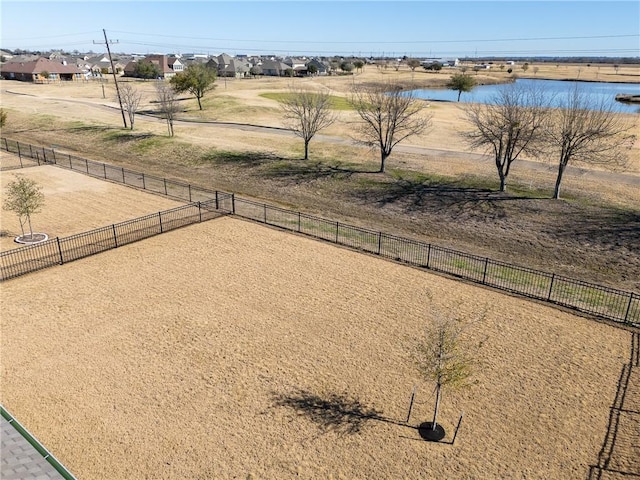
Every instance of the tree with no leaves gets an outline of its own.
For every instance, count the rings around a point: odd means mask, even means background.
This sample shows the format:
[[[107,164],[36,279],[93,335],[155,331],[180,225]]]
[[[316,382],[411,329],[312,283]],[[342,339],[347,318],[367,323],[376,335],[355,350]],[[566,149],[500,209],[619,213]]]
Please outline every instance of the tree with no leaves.
[[[411,58],[413,59],[407,59],[407,65],[410,67],[411,71],[415,71],[415,69],[421,65],[421,64],[420,60]]]
[[[189,66],[182,72],[171,78],[170,82],[177,93],[188,92],[195,96],[200,110],[203,110],[201,100],[207,92],[215,89],[216,71],[204,64],[194,64]]]
[[[335,114],[331,110],[331,101],[329,93],[325,92],[311,92],[291,87],[287,95],[280,100],[280,105],[283,110],[285,120],[289,127],[295,135],[303,139],[304,143],[304,159],[308,160],[309,143],[318,131],[329,126],[335,122],[336,118]]]
[[[416,346],[414,353],[414,360],[419,371],[427,380],[435,381],[436,387],[436,396],[433,419],[431,426],[432,430],[436,430],[438,415],[443,389],[465,388],[472,385],[471,379],[478,361],[473,355],[483,343],[481,341],[474,345],[465,335],[472,324],[482,319],[484,315],[473,321],[466,320],[452,313],[447,315],[437,310],[425,329],[424,336]]]
[[[129,120],[131,130],[135,129],[134,128],[135,115],[140,103],[142,97],[142,93],[138,92],[132,84],[128,83],[120,84],[120,99],[125,110],[126,110]]]
[[[381,84],[373,86],[354,85],[350,98],[351,103],[363,122],[360,128],[361,137],[359,141],[367,145],[379,148],[381,161],[379,173],[385,172],[385,162],[396,145],[412,135],[417,135],[425,131],[431,124],[431,116],[423,114],[425,104],[415,97],[412,92],[403,92],[398,86],[390,84]]]
[[[446,87],[452,90],[458,91],[457,101],[460,102],[461,93],[466,92],[472,91],[476,84],[475,80],[471,76],[464,74],[456,74],[452,75]]]
[[[32,179],[27,178],[20,175],[16,175],[16,179],[10,182],[7,186],[7,197],[4,204],[4,208],[17,214],[20,222],[22,236],[25,236],[24,226],[25,220],[28,224],[29,228],[29,236],[33,238],[33,231],[31,223],[31,215],[39,212],[44,203],[44,196],[39,185]]]
[[[522,87],[517,84],[506,85],[485,104],[475,103],[465,105],[465,115],[473,130],[462,133],[472,148],[484,148],[492,153],[500,180],[500,191],[504,192],[506,188],[506,181],[513,163],[523,154],[537,156],[540,152],[542,128],[547,114],[545,107],[545,97],[542,90],[529,87]]]
[[[173,122],[176,114],[179,110],[179,108],[175,90],[169,85],[163,84],[161,80],[156,85],[156,98],[159,105],[160,112],[165,119],[166,120],[170,137],[174,136],[174,131]]]
[[[633,126],[614,110],[606,100],[594,101],[587,92],[580,89],[576,84],[560,102],[560,107],[553,110],[544,126],[543,133],[543,140],[546,151],[557,156],[558,162],[558,169],[553,198],[559,199],[563,175],[569,163],[579,163],[593,165],[602,165],[610,167],[620,167],[625,165],[627,157],[625,151],[633,145],[636,137],[629,133]]]

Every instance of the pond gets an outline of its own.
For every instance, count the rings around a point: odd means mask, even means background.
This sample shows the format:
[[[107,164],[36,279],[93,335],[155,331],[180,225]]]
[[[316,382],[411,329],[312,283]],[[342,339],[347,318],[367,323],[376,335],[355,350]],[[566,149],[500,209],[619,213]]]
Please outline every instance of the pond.
[[[610,99],[612,108],[617,111],[628,113],[640,113],[640,104],[623,103],[615,100],[616,94],[627,94],[640,95],[640,83],[587,82],[578,82],[580,89],[588,93],[596,101],[604,99]],[[517,79],[516,84],[526,86],[534,85],[542,88],[547,92],[561,96],[572,89],[577,82],[552,80]],[[460,102],[486,103],[506,84],[484,85],[476,86],[471,92],[461,93]],[[424,99],[457,102],[458,91],[446,89],[420,89],[412,91],[415,97]]]

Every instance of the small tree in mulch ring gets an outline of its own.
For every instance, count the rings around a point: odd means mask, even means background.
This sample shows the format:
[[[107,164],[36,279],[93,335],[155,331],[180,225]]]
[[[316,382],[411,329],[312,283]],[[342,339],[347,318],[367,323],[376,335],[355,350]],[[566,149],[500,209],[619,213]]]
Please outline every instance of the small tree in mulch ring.
[[[415,352],[415,360],[419,371],[427,380],[434,381],[436,385],[435,389],[436,397],[433,418],[431,422],[424,422],[417,428],[423,439],[431,441],[441,441],[445,436],[445,430],[437,421],[443,389],[467,388],[476,382],[471,380],[477,360],[472,354],[481,344],[477,345],[465,338],[464,334],[472,323],[451,314],[447,315],[437,311],[432,321],[426,326],[424,338],[417,345]],[[481,315],[478,320],[485,316]]]
[[[31,215],[39,212],[44,203],[44,196],[39,185],[33,180],[16,174],[16,179],[10,182],[7,186],[7,197],[4,204],[4,208],[17,214],[19,219],[22,233],[16,240],[26,243],[34,243],[46,239],[46,235],[42,234],[33,233],[31,221]],[[25,234],[24,227],[25,221],[28,225],[29,229],[29,235]]]

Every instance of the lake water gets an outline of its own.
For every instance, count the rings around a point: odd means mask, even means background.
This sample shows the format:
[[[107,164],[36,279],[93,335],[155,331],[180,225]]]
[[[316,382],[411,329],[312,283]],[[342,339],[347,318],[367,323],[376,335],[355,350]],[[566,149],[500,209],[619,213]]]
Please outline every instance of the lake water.
[[[631,104],[619,102],[614,99],[617,94],[629,94],[640,95],[640,84],[601,82],[577,82],[581,90],[585,91],[597,101],[603,99],[610,99],[612,108],[617,111],[629,113],[640,113],[640,104]],[[517,79],[516,83],[523,86],[534,85],[541,87],[546,91],[559,96],[571,90],[576,82],[551,80]],[[463,92],[460,98],[460,102],[487,103],[505,84],[498,85],[485,85],[477,86],[470,92]],[[446,89],[421,89],[412,91],[415,97],[432,100],[457,102],[458,91]]]

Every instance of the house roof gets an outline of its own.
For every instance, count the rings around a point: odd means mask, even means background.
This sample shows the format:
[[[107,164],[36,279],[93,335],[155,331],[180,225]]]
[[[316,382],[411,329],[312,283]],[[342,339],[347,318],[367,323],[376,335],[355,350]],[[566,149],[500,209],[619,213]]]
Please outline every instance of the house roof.
[[[53,61],[43,57],[41,57],[36,60],[24,62],[8,62],[2,65],[0,68],[3,72],[23,74],[29,74],[40,73],[44,71],[57,74],[82,74],[81,70],[72,65],[65,65],[57,61]]]

